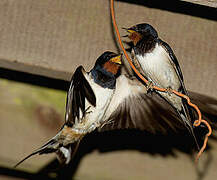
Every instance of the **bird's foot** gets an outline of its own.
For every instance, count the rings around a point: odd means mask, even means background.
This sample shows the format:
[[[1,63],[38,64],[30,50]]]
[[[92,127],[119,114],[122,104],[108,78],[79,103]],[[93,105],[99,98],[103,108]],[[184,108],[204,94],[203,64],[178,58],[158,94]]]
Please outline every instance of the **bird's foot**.
[[[152,81],[148,81],[147,84],[146,89],[147,87],[147,92],[152,91],[153,91],[153,89],[154,85],[153,85]]]
[[[101,130],[105,125],[113,124],[114,122],[114,120],[110,120],[108,121],[107,121],[100,125]]]
[[[84,110],[83,115],[83,119],[85,116],[86,115],[90,113],[92,113],[92,111],[87,111],[89,110],[91,106],[89,106]]]
[[[94,111],[86,111],[86,114],[89,114],[93,112]]]
[[[93,111],[88,111],[91,107],[92,106],[88,106],[85,111],[85,113],[89,114],[90,113]]]
[[[173,89],[171,87],[167,87],[166,90],[166,91],[170,97],[173,93]]]

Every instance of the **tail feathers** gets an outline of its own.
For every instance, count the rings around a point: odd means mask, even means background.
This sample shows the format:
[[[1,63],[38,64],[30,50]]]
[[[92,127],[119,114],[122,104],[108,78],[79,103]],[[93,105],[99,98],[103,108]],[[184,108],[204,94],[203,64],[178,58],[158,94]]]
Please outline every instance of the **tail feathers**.
[[[191,98],[192,103],[196,104],[200,110],[202,114],[202,119],[205,119],[211,126],[214,131],[214,133],[217,129],[217,99],[203,95],[197,93],[189,92],[190,100]],[[202,124],[201,126],[203,126]]]
[[[189,92],[189,98],[190,98],[192,103],[196,105],[197,105],[200,110],[202,115],[202,119],[206,120],[211,126],[213,132],[211,136],[211,137],[216,138],[217,138],[217,99],[204,95],[192,92]],[[186,122],[186,126],[193,136],[198,147],[198,140],[200,143],[201,139],[200,135],[205,135],[208,131],[207,127],[202,123],[202,124],[194,130],[193,127],[191,123],[193,123],[197,118],[198,120],[198,114],[192,109],[194,108],[188,108],[190,112],[190,117],[192,122],[188,121],[184,121]],[[194,132],[192,131],[195,130],[195,133]],[[195,134],[196,132],[196,136],[195,138],[195,135]],[[184,113],[183,117],[185,115]],[[198,138],[196,139],[197,136]]]
[[[26,160],[33,156],[33,155],[40,154],[38,155],[51,153],[55,152],[57,156],[57,158],[61,164],[68,164],[70,161],[74,156],[77,151],[80,141],[81,140],[78,140],[72,144],[70,144],[66,146],[62,146],[62,145],[63,144],[58,141],[60,133],[58,133],[58,134],[41,147],[33,152],[17,163],[14,167],[15,168]]]
[[[194,132],[194,131],[193,127],[192,122],[195,120],[192,111],[191,113],[191,109],[187,108],[189,107],[184,105],[183,104],[182,109],[183,110],[179,111],[178,112],[181,118],[185,124],[186,127],[190,133],[192,135],[195,142],[196,146],[199,152],[200,148],[198,141]]]
[[[26,160],[33,156],[33,155],[40,154],[38,155],[44,154],[51,153],[56,151],[59,145],[59,144],[53,137],[52,139],[48,141],[48,142],[38,149],[33,152],[29,155],[27,156],[16,164],[14,167],[15,168]]]
[[[16,165],[13,166],[13,168],[15,168],[25,161],[26,160],[30,158],[30,157],[39,153],[37,150],[36,152],[34,152],[27,156],[16,164]]]

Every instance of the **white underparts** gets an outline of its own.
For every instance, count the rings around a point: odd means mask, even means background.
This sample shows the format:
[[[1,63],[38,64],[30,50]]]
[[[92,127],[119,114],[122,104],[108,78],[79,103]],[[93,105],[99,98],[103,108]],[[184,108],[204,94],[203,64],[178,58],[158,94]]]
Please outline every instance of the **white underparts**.
[[[114,92],[114,89],[104,88],[94,82],[94,81],[91,77],[87,76],[86,77],[94,92],[96,97],[96,105],[95,107],[90,104],[86,99],[85,102],[85,109],[89,108],[88,109],[84,117],[79,122],[74,124],[73,129],[78,132],[80,133],[84,133],[85,134],[90,132],[94,130],[102,124],[104,114],[111,100],[112,96]]]
[[[138,60],[142,68],[145,73],[145,75],[148,79],[148,80],[153,82],[154,84],[159,86],[163,88],[167,88],[170,87],[173,89],[178,89],[180,86],[180,84],[178,76],[172,64],[171,63],[170,57],[169,55],[161,45],[156,44],[156,45],[153,51],[149,53],[147,53],[143,56],[144,55],[136,55],[137,60]]]

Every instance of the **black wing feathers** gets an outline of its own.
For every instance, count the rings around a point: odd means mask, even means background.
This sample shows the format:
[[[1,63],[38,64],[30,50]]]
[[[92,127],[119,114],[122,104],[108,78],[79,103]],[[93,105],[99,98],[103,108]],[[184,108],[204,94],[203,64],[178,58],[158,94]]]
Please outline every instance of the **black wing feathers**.
[[[67,125],[71,126],[73,125],[76,118],[78,119],[81,117],[80,114],[81,112],[85,112],[85,98],[94,106],[96,106],[96,98],[94,93],[90,85],[84,75],[84,70],[82,66],[79,66],[76,70],[73,76],[72,75],[71,83],[67,96],[66,115],[66,121]]]
[[[173,51],[169,45],[165,42],[160,39],[158,39],[159,43],[165,48],[174,64],[175,64],[177,71],[178,74],[182,81],[183,81],[183,77],[180,66],[176,57],[174,53],[173,52]]]
[[[184,84],[184,81],[181,69],[177,59],[174,53],[173,52],[172,48],[165,42],[160,39],[158,39],[158,42],[164,47],[168,54],[169,54],[170,58],[171,59],[177,74],[180,82],[181,84],[181,86],[179,90],[180,92],[186,95],[188,95],[187,91]]]

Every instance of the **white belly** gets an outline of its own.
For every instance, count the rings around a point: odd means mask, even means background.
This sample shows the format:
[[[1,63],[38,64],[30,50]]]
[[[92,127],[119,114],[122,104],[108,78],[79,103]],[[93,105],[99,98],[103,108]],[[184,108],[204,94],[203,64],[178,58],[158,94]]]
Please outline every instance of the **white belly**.
[[[178,76],[174,68],[170,62],[169,58],[170,58],[168,54],[163,47],[162,47],[157,44],[154,50],[150,53],[146,53],[144,56],[140,55],[136,55],[136,58],[140,64],[145,74],[149,81],[151,81],[156,85],[161,87],[164,88],[170,87],[177,90],[180,86],[180,84]]]
[[[95,107],[90,104],[86,99],[85,104],[85,109],[88,109],[86,115],[80,123],[75,124],[74,128],[78,130],[84,131],[82,132],[84,133],[90,132],[92,131],[96,128],[100,126],[101,121],[103,121],[103,117],[108,106],[111,100],[114,90],[115,89],[112,89],[104,88],[96,84],[92,79],[88,79],[89,82],[95,94],[96,98],[96,105]]]

